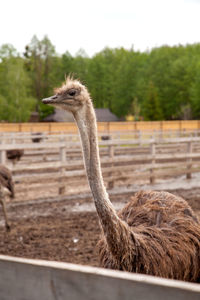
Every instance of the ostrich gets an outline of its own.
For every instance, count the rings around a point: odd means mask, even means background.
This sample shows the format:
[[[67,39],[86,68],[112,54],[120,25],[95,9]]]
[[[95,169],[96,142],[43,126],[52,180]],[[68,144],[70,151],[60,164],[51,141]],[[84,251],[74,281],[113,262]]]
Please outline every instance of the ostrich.
[[[14,164],[21,159],[21,158],[24,154],[24,150],[22,149],[15,149],[11,150],[7,150],[6,154],[8,159],[12,161],[13,163]]]
[[[0,164],[0,201],[2,206],[5,219],[5,223],[7,231],[8,230],[10,230],[10,226],[7,215],[6,205],[5,201],[5,197],[3,189],[6,188],[10,191],[10,197],[13,198],[14,198],[14,184],[13,182],[11,173],[9,169],[3,165]]]
[[[44,104],[48,104],[59,107],[72,113],[77,124],[81,140],[85,167],[89,185],[91,190],[102,230],[101,238],[98,244],[99,248],[100,264],[101,267],[153,275],[162,277],[182,280],[196,282],[200,279],[200,225],[198,220],[194,213],[186,201],[179,197],[164,191],[159,192],[155,191],[142,191],[138,192],[133,196],[128,204],[117,214],[109,198],[103,181],[100,163],[98,143],[96,118],[91,98],[87,88],[78,81],[68,77],[63,85],[55,90],[55,95],[42,100]]]
[[[31,135],[35,137],[32,137],[32,142],[35,143],[39,143],[42,139],[42,133],[40,132],[36,132]]]

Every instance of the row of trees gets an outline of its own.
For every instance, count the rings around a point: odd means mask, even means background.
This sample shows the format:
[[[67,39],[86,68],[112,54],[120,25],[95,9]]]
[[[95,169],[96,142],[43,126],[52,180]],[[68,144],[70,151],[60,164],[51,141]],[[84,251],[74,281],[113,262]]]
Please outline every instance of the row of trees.
[[[46,35],[41,41],[35,35],[26,47],[23,54],[18,54],[15,48],[11,45],[4,45],[0,47],[0,119],[11,122],[29,121],[31,112],[38,111],[41,119],[52,112],[52,108],[43,105],[40,100],[52,94],[54,87],[58,87],[64,80],[65,75],[70,73],[79,78],[89,89],[96,107],[110,108],[111,111],[120,117],[124,117],[129,114],[134,115],[136,120],[142,119],[147,120],[193,119],[200,118],[200,44],[170,47],[165,46],[141,53],[133,49],[127,50],[123,48],[115,49],[106,48],[90,58],[82,49],[73,57],[68,51],[61,55],[56,54],[55,48]]]

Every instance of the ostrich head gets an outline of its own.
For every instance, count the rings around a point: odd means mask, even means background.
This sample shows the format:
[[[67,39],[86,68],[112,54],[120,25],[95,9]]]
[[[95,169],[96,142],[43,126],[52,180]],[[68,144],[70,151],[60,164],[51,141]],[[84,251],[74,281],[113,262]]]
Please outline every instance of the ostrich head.
[[[49,104],[62,109],[72,112],[74,114],[78,111],[82,109],[90,102],[91,102],[89,94],[85,86],[82,85],[78,80],[74,80],[69,77],[68,77],[63,85],[59,88],[55,89],[55,95],[52,96],[48,98],[43,99],[42,102],[45,104]]]

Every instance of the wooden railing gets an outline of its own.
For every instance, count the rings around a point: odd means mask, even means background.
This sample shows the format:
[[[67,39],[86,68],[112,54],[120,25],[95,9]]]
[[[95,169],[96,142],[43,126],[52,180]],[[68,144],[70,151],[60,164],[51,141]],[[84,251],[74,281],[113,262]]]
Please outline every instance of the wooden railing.
[[[142,274],[137,274],[78,265],[60,262],[54,262],[50,261],[19,258],[0,255],[0,262],[1,273],[0,280],[0,300],[12,300],[10,299],[20,300],[24,299],[31,300],[56,300],[54,299],[64,300],[68,299],[73,300],[87,300],[91,299],[100,300],[119,300],[123,299],[140,300],[152,299],[157,300],[163,299],[164,300],[186,300],[190,299],[194,300],[198,300],[200,295],[200,287],[198,284],[160,278]]]
[[[110,132],[136,131],[157,130],[165,131],[168,130],[176,130],[180,131],[189,130],[200,130],[200,120],[178,120],[176,121],[150,121],[128,122],[98,122],[98,128],[99,132],[109,133]],[[0,132],[39,132],[54,133],[56,132],[77,133],[77,125],[73,122],[58,122],[48,123],[44,122],[42,123],[0,123]]]
[[[131,181],[136,183],[139,179],[146,183],[154,184],[159,179],[185,175],[187,179],[191,178],[193,173],[200,171],[200,137],[170,138],[156,137],[149,139],[127,139],[99,141],[103,177],[109,188],[112,188],[117,185],[125,185]],[[0,144],[0,162],[7,165],[6,151],[14,149],[24,149],[25,153],[20,162],[10,165],[13,173],[16,184],[16,191],[20,191],[24,189],[28,191],[35,190],[36,195],[38,189],[47,189],[52,186],[58,189],[60,195],[65,193],[65,187],[74,184],[80,184],[87,185],[80,144],[78,137],[74,136],[68,136],[66,141],[64,135],[58,140],[47,136],[39,143],[26,142],[22,143],[8,143],[7,139],[3,140],[4,143]],[[75,141],[71,140],[76,137]]]

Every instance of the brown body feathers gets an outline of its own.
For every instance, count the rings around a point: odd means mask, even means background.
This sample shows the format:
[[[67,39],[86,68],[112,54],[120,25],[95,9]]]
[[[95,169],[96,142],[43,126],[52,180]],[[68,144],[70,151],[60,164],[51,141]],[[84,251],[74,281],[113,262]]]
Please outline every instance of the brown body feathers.
[[[128,229],[131,233],[131,236],[123,246],[128,248],[124,252],[126,257],[121,257],[113,254],[104,237],[99,243],[100,259],[101,266],[108,268],[123,270],[134,272],[154,275],[162,277],[177,279],[196,282],[200,280],[200,225],[197,218],[185,200],[166,192],[142,191],[137,193],[125,207],[119,212],[119,217],[128,224]]]

